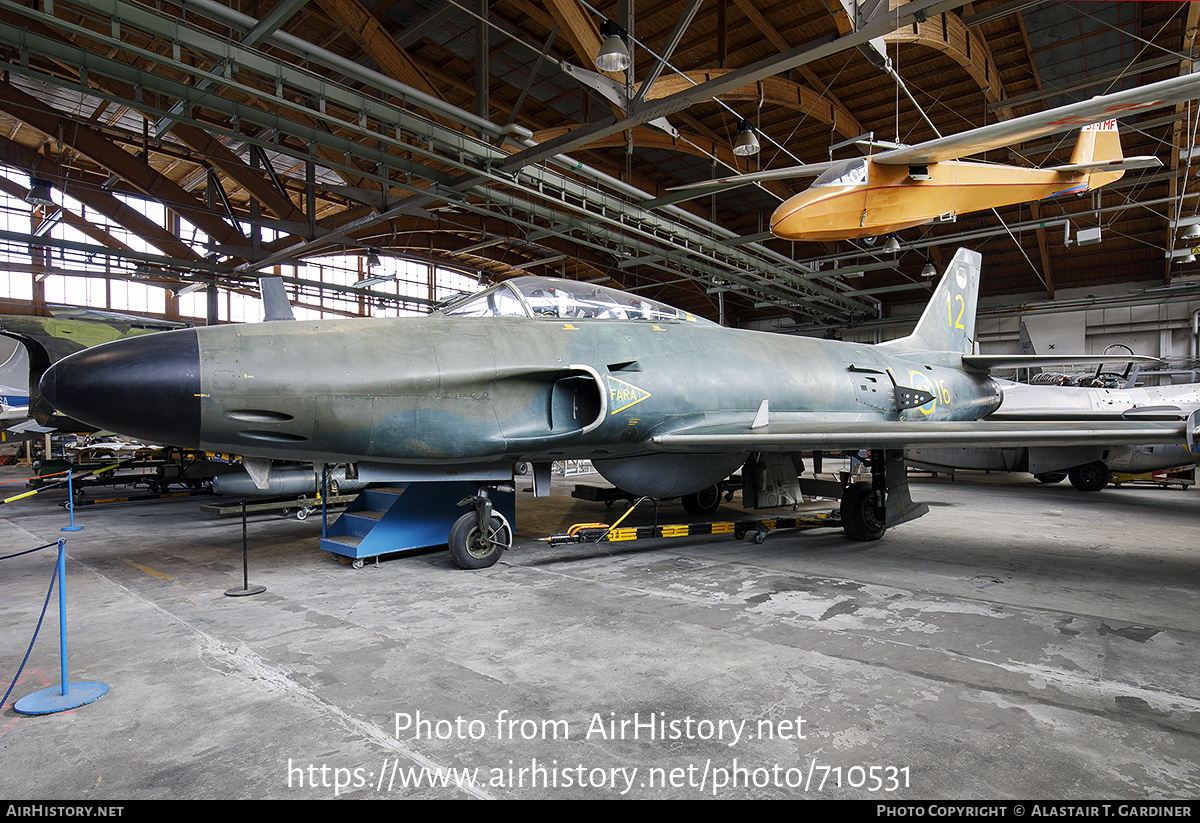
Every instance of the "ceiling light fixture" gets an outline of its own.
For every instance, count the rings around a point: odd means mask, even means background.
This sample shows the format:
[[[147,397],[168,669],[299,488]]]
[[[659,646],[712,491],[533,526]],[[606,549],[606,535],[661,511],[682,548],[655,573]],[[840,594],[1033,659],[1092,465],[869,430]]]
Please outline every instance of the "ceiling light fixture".
[[[921,271],[921,276],[929,278],[938,275],[938,270],[930,258],[926,258],[925,264]]]
[[[51,196],[52,182],[51,181],[30,176],[30,190],[24,199],[32,205],[38,205],[46,207],[57,207]]]
[[[597,67],[603,71],[614,72],[624,71],[633,63],[627,44],[628,33],[618,25],[606,19],[601,27],[601,34],[605,39],[603,44],[595,60]]]
[[[748,156],[757,154],[761,148],[758,139],[755,134],[753,126],[747,120],[743,119],[738,126],[738,131],[732,149],[733,153],[738,156]]]
[[[901,247],[899,240],[895,235],[889,235],[882,249],[883,253],[895,253],[899,251]]]

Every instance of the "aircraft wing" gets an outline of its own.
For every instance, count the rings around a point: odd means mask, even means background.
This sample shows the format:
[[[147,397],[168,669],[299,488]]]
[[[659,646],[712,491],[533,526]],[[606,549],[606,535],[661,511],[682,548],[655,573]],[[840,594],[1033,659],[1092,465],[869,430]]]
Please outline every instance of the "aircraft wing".
[[[1186,421],[1132,420],[1091,421],[919,421],[820,423],[778,423],[756,428],[735,425],[696,427],[651,437],[651,446],[662,453],[720,453],[770,451],[855,451],[865,449],[899,449],[921,447],[1103,446],[1185,442],[1196,453],[1198,412],[1194,412]]]
[[[668,191],[676,191],[698,189],[712,189],[719,191],[758,182],[783,179],[793,179],[818,176],[840,161],[832,161],[810,164],[799,165],[750,173],[726,176],[668,188]]]
[[[962,363],[965,368],[977,371],[1005,368],[1041,368],[1053,365],[1077,365],[1127,363],[1131,362],[1140,364],[1161,363],[1161,359],[1145,355],[1042,355],[997,354],[993,355],[962,355]]]
[[[915,145],[883,152],[872,157],[875,163],[890,165],[925,165],[972,155],[1122,116],[1129,113],[1173,104],[1200,97],[1200,73],[1193,73],[1125,91],[1100,96],[1058,108],[1025,116]]]

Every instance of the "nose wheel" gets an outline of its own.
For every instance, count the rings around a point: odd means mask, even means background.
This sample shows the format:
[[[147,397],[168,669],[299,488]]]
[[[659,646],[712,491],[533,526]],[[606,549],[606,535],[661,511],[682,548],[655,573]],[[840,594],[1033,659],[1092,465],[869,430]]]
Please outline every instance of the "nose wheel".
[[[493,513],[484,529],[480,529],[477,514],[472,511],[459,518],[451,528],[448,541],[451,554],[455,564],[464,569],[480,569],[490,567],[498,561],[503,552],[511,547],[513,539],[511,527],[502,516]]]
[[[494,512],[489,494],[500,487],[477,485],[478,495],[460,500],[459,506],[471,505],[472,511],[460,517],[450,529],[448,544],[452,558],[457,566],[464,569],[482,569],[494,565],[503,553],[512,546],[513,540],[512,528],[504,516]]]

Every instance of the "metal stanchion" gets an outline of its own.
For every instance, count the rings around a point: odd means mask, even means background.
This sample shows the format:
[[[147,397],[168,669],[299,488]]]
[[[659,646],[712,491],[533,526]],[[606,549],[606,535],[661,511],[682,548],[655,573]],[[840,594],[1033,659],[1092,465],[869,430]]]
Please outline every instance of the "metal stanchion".
[[[74,518],[74,508],[73,487],[72,472],[69,468],[67,472],[68,486],[68,508],[70,515],[70,526],[61,528],[61,531],[68,532],[72,532],[81,531],[84,527],[75,525]]]
[[[23,714],[47,714],[75,708],[93,702],[108,693],[109,687],[105,683],[93,681],[83,681],[72,684],[68,682],[66,631],[65,558],[65,540],[61,538],[58,542],[57,576],[59,588],[60,665],[61,683],[60,687],[49,687],[23,697],[14,704],[14,710]]]
[[[238,597],[260,594],[266,591],[265,586],[257,585],[251,588],[248,584],[248,556],[247,533],[247,514],[246,503],[243,499],[242,504],[242,542],[243,564],[243,587],[230,589],[224,592],[225,596]]]

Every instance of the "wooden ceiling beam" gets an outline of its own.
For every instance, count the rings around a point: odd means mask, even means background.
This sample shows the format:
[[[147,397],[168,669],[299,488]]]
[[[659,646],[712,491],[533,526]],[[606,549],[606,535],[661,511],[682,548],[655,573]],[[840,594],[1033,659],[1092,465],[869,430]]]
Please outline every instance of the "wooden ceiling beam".
[[[134,208],[108,192],[85,185],[79,185],[61,169],[59,165],[48,160],[36,152],[6,137],[0,137],[0,163],[15,168],[23,169],[32,174],[54,181],[55,185],[67,194],[124,227],[169,257],[185,260],[195,260],[200,258],[193,250],[165,228],[148,219]]]
[[[443,95],[428,79],[412,58],[398,45],[382,22],[369,10],[356,0],[316,0],[319,6],[327,12],[334,24],[360,45],[366,55],[378,64],[383,73],[404,84],[439,99],[444,99]],[[459,132],[464,126],[440,114],[429,113],[432,120]]]
[[[976,32],[970,30],[956,14],[944,13],[902,28],[884,37],[886,44],[916,44],[936,50],[948,56],[960,65],[983,91],[988,101],[993,103],[1002,99],[1004,95],[1002,83],[994,61],[985,43]]]
[[[718,99],[728,102],[751,101],[796,111],[830,125],[833,131],[845,138],[857,137],[863,133],[863,127],[856,117],[840,102],[828,95],[821,94],[808,87],[779,76],[771,76],[757,83],[752,83],[720,94]],[[733,70],[697,70],[658,79],[648,95],[649,100],[664,98],[698,84],[718,78]]]
[[[220,244],[250,246],[250,241],[213,211],[207,209],[188,192],[169,179],[156,172],[146,163],[122,149],[96,129],[62,116],[40,100],[19,90],[8,82],[0,83],[0,109],[47,135],[58,135],[65,146],[87,157],[128,182],[148,197],[157,200],[183,216]]]
[[[131,247],[116,238],[111,234],[80,215],[60,205],[62,221],[108,248],[130,252],[134,251]],[[0,176],[0,189],[12,197],[24,201],[28,195],[30,190],[17,184],[6,178]]]

